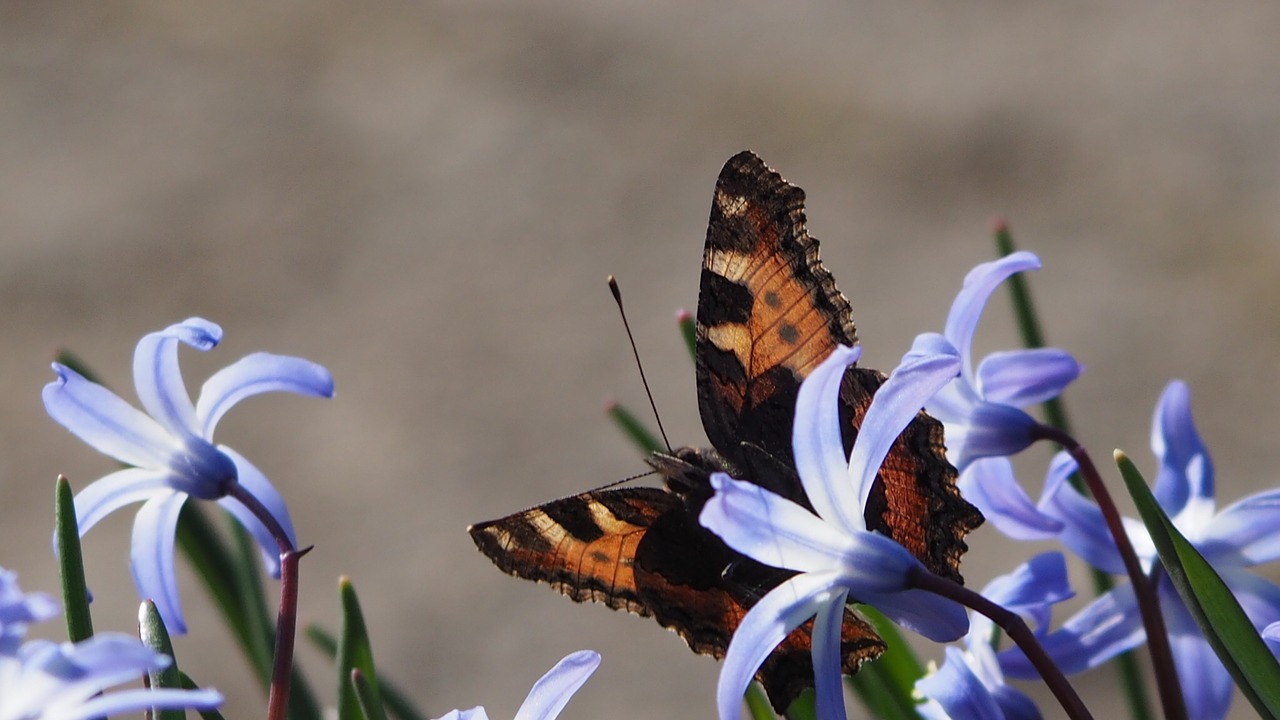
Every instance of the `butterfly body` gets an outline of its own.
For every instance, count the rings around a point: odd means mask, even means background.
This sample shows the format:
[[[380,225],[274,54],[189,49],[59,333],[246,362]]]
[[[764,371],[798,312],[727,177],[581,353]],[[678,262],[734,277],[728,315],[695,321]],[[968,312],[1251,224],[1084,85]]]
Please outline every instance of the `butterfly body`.
[[[696,521],[711,493],[710,474],[719,471],[756,484],[811,509],[795,467],[790,440],[800,382],[837,347],[857,343],[851,308],[818,258],[818,243],[806,233],[802,190],[788,183],[750,152],[743,152],[727,161],[717,182],[705,246],[697,315],[696,366],[700,415],[713,449],[682,448],[647,459],[664,479],[664,488],[633,487],[585,492],[469,528],[476,544],[502,571],[547,584],[578,602],[592,601],[653,618],[679,634],[695,652],[722,658],[737,625],[758,599],[794,574],[762,565],[730,548]],[[921,411],[895,443],[872,490],[865,513],[868,526],[897,540],[934,572],[958,581],[964,535],[982,521],[980,513],[961,498],[955,486],[956,471],[945,459],[941,425]],[[813,682],[808,623],[791,633],[766,661],[759,674],[775,708],[781,711]],[[841,425],[847,452],[884,374],[864,368],[849,368],[840,387]],[[847,609],[842,640],[845,673],[883,652],[884,643],[867,624]]]

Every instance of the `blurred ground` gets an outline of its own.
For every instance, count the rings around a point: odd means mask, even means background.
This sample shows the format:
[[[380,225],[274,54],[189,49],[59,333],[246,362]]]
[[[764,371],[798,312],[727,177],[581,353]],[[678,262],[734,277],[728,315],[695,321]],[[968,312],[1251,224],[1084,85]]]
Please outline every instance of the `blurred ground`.
[[[1099,457],[1124,446],[1149,469],[1147,430],[1152,404],[1170,377],[1188,380],[1225,501],[1276,484],[1280,233],[1280,10],[1272,3],[1059,4],[864,2],[637,3],[558,1],[532,3],[9,3],[0,8],[0,522],[1,564],[17,569],[27,590],[56,588],[48,550],[51,480],[61,471],[81,487],[113,467],[44,417],[39,398],[53,347],[70,344],[119,389],[128,390],[131,348],[141,334],[197,313],[225,326],[224,346],[207,357],[183,356],[190,381],[260,348],[315,358],[335,372],[339,396],[329,403],[281,397],[251,401],[221,424],[219,438],[255,461],[288,496],[302,540],[318,546],[303,565],[303,620],[335,624],[337,575],[353,577],[370,618],[379,665],[434,714],[482,703],[497,717],[510,716],[534,679],[568,651],[590,646],[604,653],[604,666],[566,712],[565,718],[708,716],[717,666],[649,622],[572,602],[498,572],[472,548],[465,525],[643,471],[639,457],[601,417],[606,395],[642,408],[643,396],[603,278],[618,274],[659,406],[675,443],[702,443],[690,366],[672,322],[675,309],[693,306],[710,193],[721,163],[748,147],[808,192],[810,227],[856,314],[869,366],[892,366],[917,332],[939,328],[965,270],[990,255],[990,218],[1002,214],[1047,268],[1033,279],[1052,342],[1073,350],[1090,368],[1068,396],[1081,435]],[[260,716],[262,705],[188,577],[182,580],[194,632],[177,649],[192,675],[231,694],[227,718]],[[99,628],[129,629],[135,604],[126,569],[130,518],[121,513],[92,532],[87,554]],[[1007,567],[1011,551],[988,529],[978,533],[965,571],[976,585]],[[992,349],[1014,343],[1004,311],[991,314],[982,339]],[[309,650],[304,657],[327,694],[326,667]],[[1105,697],[1110,679],[1096,677],[1086,697]]]

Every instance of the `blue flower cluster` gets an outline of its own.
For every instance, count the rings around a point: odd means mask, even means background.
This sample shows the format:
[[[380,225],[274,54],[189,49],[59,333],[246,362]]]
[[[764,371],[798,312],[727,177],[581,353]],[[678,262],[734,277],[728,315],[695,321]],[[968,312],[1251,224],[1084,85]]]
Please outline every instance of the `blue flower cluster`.
[[[1023,695],[1004,684],[1004,676],[1035,677],[1038,671],[1018,647],[995,653],[991,621],[979,615],[968,623],[960,606],[919,588],[920,565],[904,548],[866,529],[862,513],[873,480],[892,442],[922,405],[944,423],[949,457],[961,472],[961,491],[999,529],[1014,540],[1055,540],[1099,570],[1122,574],[1126,572],[1098,505],[1065,481],[1077,469],[1073,458],[1063,453],[1052,462],[1041,498],[1033,503],[1017,481],[1008,458],[1047,434],[1026,408],[1056,396],[1082,372],[1082,366],[1064,350],[1042,349],[992,353],[975,366],[970,353],[982,309],[996,288],[1014,273],[1040,268],[1038,258],[1023,251],[973,269],[953,304],[943,332],[922,334],[873,399],[849,458],[841,445],[837,395],[844,369],[858,358],[857,348],[840,348],[804,382],[797,404],[793,446],[799,475],[816,514],[755,485],[721,475],[715,478],[716,494],[701,514],[701,522],[735,549],[763,563],[798,573],[754,605],[735,634],[724,663],[717,697],[721,720],[737,719],[742,694],[764,658],[788,632],[815,617],[812,654],[817,676],[817,716],[826,720],[845,718],[840,679],[840,620],[849,599],[872,606],[902,626],[938,641],[963,640],[960,647],[948,647],[943,668],[916,683],[917,692],[928,701],[918,709],[928,718],[1037,718],[1040,711]],[[1154,493],[1176,526],[1219,571],[1257,628],[1280,638],[1280,587],[1245,568],[1280,557],[1280,490],[1254,495],[1214,515],[1213,466],[1192,421],[1187,387],[1173,381],[1157,403],[1151,446],[1160,465]],[[1146,636],[1132,587],[1125,583],[1100,597],[1057,628],[1050,630],[1048,607],[1071,596],[1060,555],[1038,558],[985,589],[986,598],[1032,621],[1050,658],[1067,674],[1094,667],[1144,642]],[[1165,575],[1153,575],[1189,717],[1211,720],[1224,717],[1232,696],[1232,680],[1206,642]],[[1141,523],[1129,519],[1123,524],[1147,574],[1157,567],[1154,544]]]

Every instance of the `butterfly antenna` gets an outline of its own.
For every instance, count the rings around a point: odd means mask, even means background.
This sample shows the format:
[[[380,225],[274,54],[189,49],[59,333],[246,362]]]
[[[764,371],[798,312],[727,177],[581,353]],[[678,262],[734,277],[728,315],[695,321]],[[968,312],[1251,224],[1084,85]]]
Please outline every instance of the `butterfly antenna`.
[[[671,446],[665,432],[644,372],[636,344],[625,313],[621,293],[615,277],[609,274],[608,284],[616,303],[628,337],[642,382],[661,435],[669,453],[671,451]]]

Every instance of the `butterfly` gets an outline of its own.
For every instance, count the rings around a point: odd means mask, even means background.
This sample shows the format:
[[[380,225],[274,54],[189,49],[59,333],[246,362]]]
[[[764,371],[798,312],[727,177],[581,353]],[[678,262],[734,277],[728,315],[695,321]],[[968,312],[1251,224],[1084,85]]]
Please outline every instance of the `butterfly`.
[[[792,450],[792,426],[800,383],[839,345],[853,345],[857,339],[850,305],[818,258],[818,243],[806,230],[803,190],[789,183],[750,151],[729,158],[717,180],[705,244],[696,319],[696,370],[699,411],[712,450],[688,447],[652,455],[646,460],[664,479],[664,487],[629,487],[589,491],[471,526],[468,531],[479,549],[506,573],[547,584],[577,602],[590,601],[649,617],[679,634],[695,652],[721,658],[739,622],[758,599],[793,575],[790,571],[765,566],[735,551],[698,523],[698,514],[711,495],[710,474],[721,471],[765,488],[813,510],[798,477]],[[941,424],[921,411],[895,442],[880,471],[864,510],[868,528],[894,538],[936,574],[962,582],[958,567],[965,535],[983,521],[981,514],[958,494],[955,468],[946,460]],[[794,630],[772,653],[757,673],[775,709],[782,713],[813,681],[810,622]],[[847,455],[871,400],[886,376],[876,370],[854,367],[847,370],[840,389],[840,420]],[[848,675],[884,651],[885,644],[865,620],[846,608],[842,639],[842,670]]]

